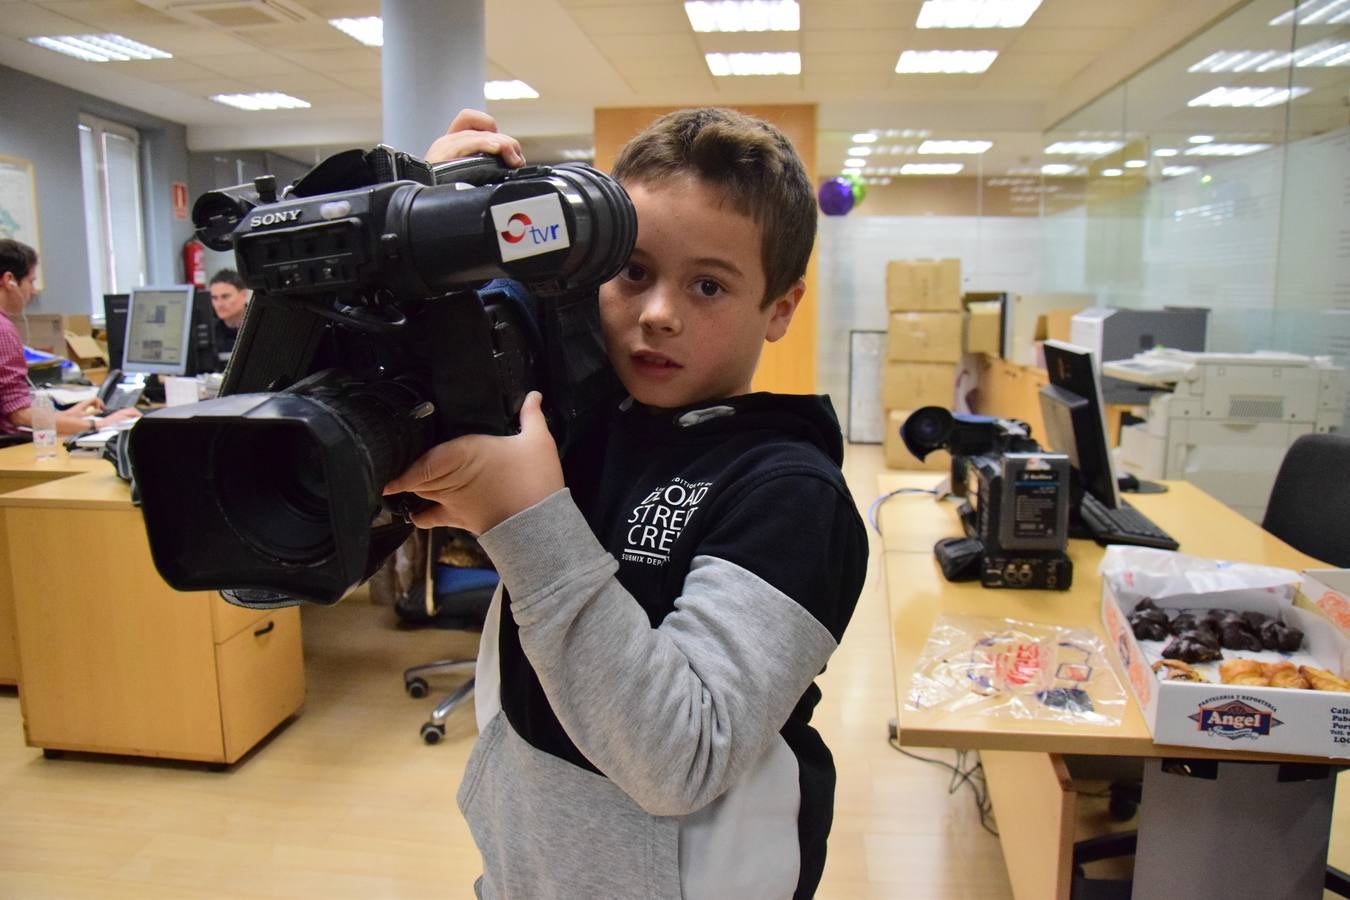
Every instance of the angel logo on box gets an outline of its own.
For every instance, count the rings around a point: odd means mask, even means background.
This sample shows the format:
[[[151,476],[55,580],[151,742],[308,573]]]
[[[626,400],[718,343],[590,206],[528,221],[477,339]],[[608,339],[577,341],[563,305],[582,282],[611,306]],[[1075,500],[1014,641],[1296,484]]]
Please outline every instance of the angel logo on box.
[[[1273,728],[1284,723],[1274,717],[1274,708],[1261,703],[1264,709],[1236,697],[1214,698],[1217,705],[1203,706],[1188,718],[1197,722],[1199,730],[1234,740],[1245,738],[1256,739],[1269,734]]]

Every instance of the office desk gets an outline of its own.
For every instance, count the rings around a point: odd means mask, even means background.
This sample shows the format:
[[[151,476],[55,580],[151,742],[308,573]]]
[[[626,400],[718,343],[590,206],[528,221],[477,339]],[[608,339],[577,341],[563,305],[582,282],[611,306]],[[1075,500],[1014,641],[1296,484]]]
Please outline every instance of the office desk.
[[[49,749],[151,756],[218,763],[233,763],[300,707],[305,692],[298,608],[258,611],[236,608],[209,592],[179,593],[164,583],[153,566],[139,509],[131,505],[128,488],[104,461],[96,469],[0,495],[0,520],[9,567],[17,648],[19,694],[28,745]]]
[[[1068,897],[1073,826],[1073,788],[1062,756],[1079,754],[1130,757],[1309,763],[1317,759],[1154,745],[1142,715],[1131,697],[1119,727],[981,718],[957,713],[903,709],[914,667],[936,618],[942,613],[1003,617],[1089,629],[1104,637],[1100,614],[1100,580],[1096,573],[1104,549],[1088,541],[1070,540],[1069,553],[1074,562],[1073,587],[1068,591],[988,590],[975,583],[951,583],[944,580],[931,551],[936,539],[961,534],[953,503],[937,504],[926,494],[903,494],[886,501],[877,512],[885,549],[885,566],[891,617],[900,743],[907,746],[979,749],[1000,824],[1001,840],[1015,894],[1020,898]],[[1166,494],[1130,496],[1130,502],[1173,534],[1185,553],[1298,569],[1321,564],[1288,546],[1187,482],[1175,482]],[[882,473],[877,482],[881,494],[900,488],[932,488],[942,477],[929,473]],[[1151,801],[1146,784],[1136,882],[1145,859],[1146,828],[1166,804]],[[1206,829],[1202,814],[1191,810],[1187,822],[1199,834]],[[1327,823],[1322,829],[1323,865],[1330,808],[1329,792],[1325,799]],[[1326,779],[1328,792],[1334,788],[1334,779]]]
[[[110,464],[95,456],[72,456],[59,448],[55,459],[37,460],[35,447],[30,443],[0,448],[0,495],[102,467],[109,468]],[[12,570],[5,538],[3,518],[0,518],[0,684],[13,685],[18,682],[18,661],[14,635],[13,593],[11,580],[4,574]]]

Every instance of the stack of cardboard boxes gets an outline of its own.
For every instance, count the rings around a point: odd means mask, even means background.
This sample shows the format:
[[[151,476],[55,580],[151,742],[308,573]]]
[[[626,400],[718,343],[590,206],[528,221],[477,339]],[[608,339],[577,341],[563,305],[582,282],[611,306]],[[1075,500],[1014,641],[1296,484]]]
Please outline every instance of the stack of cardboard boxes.
[[[886,267],[886,292],[888,311],[887,351],[882,376],[881,394],[886,420],[884,451],[888,468],[947,470],[951,460],[945,451],[930,453],[922,463],[905,448],[899,437],[899,428],[912,411],[928,405],[952,408],[963,343],[963,315],[959,259],[890,261]]]

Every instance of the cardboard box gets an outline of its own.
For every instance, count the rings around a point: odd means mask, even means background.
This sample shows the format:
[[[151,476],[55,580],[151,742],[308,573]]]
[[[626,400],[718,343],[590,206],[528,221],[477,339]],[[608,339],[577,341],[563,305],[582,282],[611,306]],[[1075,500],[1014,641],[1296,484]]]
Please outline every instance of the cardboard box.
[[[930,453],[922,461],[910,453],[900,437],[900,428],[912,412],[908,410],[888,410],[883,444],[885,465],[892,469],[950,472],[950,453],[944,450],[937,450]]]
[[[962,350],[963,314],[958,312],[899,312],[889,316],[887,343],[887,359],[895,361],[930,362],[959,362]]]
[[[881,396],[883,409],[915,410],[925,406],[940,406],[949,409],[953,406],[958,365],[950,363],[913,363],[888,361],[883,366]]]
[[[83,369],[102,367],[106,368],[108,364],[106,351],[102,345],[90,336],[67,331],[65,335],[67,358],[75,362]]]
[[[1343,636],[1350,637],[1350,569],[1321,569],[1317,570],[1307,570],[1302,573],[1302,582],[1295,598],[1296,605],[1317,612],[1333,624]]]
[[[1155,659],[1140,646],[1126,618],[1137,600],[1117,595],[1113,579],[1103,577],[1102,612],[1109,650],[1122,670],[1157,744],[1201,747],[1214,750],[1262,752],[1337,758],[1350,758],[1350,694],[1326,691],[1159,680],[1150,667]],[[1303,630],[1305,647],[1295,654],[1292,661],[1309,658],[1320,667],[1341,675],[1350,645],[1323,616],[1295,606],[1292,600],[1266,592],[1245,591],[1191,595],[1182,607],[1169,598],[1154,599],[1158,608],[1220,608],[1267,613]],[[1236,655],[1260,659],[1278,656],[1271,651],[1241,652]],[[1229,659],[1236,651],[1224,651]]]
[[[959,312],[961,308],[961,290],[960,261],[956,259],[926,260],[897,260],[888,262],[886,272],[886,292],[888,309],[892,311],[936,311]]]
[[[967,307],[963,336],[963,350],[967,353],[980,353],[996,357],[1001,357],[1002,319],[1002,303],[996,300],[970,302]]]
[[[65,356],[66,351],[64,323],[61,314],[28,314],[15,320],[21,339],[24,344],[40,351],[58,356]]]

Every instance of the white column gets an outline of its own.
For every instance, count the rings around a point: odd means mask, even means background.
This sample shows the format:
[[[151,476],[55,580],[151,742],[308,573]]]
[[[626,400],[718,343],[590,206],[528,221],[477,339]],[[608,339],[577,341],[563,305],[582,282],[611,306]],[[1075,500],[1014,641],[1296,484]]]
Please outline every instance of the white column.
[[[484,0],[381,0],[384,42],[382,53],[382,143],[420,157],[463,107],[485,109],[483,90],[486,63]]]

